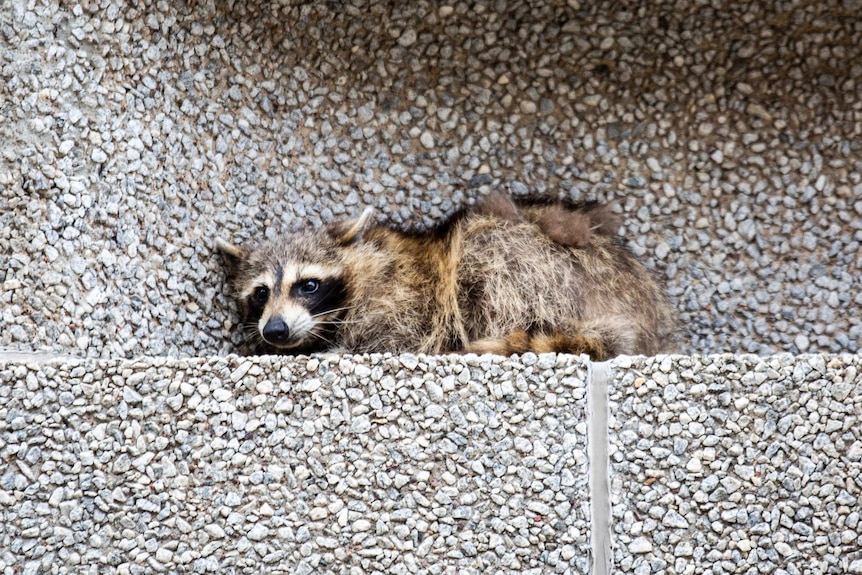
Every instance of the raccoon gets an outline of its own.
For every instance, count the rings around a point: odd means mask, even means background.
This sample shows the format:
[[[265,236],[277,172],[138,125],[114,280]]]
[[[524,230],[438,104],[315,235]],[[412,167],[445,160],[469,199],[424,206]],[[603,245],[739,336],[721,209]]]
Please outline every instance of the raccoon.
[[[294,354],[328,351],[348,352],[489,353],[507,355],[529,351],[586,354],[598,362],[621,354],[654,355],[667,349],[675,329],[672,311],[661,288],[618,236],[619,221],[605,205],[565,206],[561,204],[518,204],[503,195],[492,195],[474,207],[465,209],[426,233],[405,232],[372,222],[371,208],[354,219],[292,234],[250,249],[219,240],[216,244],[227,260],[229,282],[240,308],[245,338],[254,352]]]

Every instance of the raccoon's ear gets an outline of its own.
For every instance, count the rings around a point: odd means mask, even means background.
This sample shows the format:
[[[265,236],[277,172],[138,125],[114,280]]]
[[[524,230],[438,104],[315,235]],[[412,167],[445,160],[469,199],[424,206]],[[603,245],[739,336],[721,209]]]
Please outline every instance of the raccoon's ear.
[[[373,208],[369,206],[356,218],[340,222],[330,225],[327,229],[330,235],[340,244],[345,245],[355,242],[361,237],[362,232],[366,230],[372,220]]]
[[[612,210],[610,204],[596,204],[598,205],[586,207],[585,213],[589,218],[590,226],[592,230],[599,234],[613,237],[617,235],[622,225],[622,221],[619,215],[615,214]]]
[[[239,263],[247,258],[249,251],[245,248],[232,244],[220,238],[216,238],[216,247],[223,254],[227,266],[229,275],[232,275],[236,270]]]
[[[505,220],[516,222],[523,220],[523,213],[521,212],[511,196],[505,195],[496,191],[494,191],[481,198],[476,202],[476,209],[478,213],[493,216]]]

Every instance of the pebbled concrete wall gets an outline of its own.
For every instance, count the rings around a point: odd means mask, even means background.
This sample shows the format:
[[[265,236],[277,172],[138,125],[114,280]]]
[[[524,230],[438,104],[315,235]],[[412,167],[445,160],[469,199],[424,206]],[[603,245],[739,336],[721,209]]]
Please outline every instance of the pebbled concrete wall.
[[[380,220],[407,227],[429,226],[491,189],[537,197],[611,201],[620,212],[631,248],[659,273],[681,317],[678,353],[857,352],[862,344],[862,65],[862,30],[858,2],[698,2],[534,1],[381,3],[368,1],[267,2],[85,0],[79,3],[7,1],[0,20],[0,347],[101,357],[203,356],[237,351],[236,315],[224,292],[220,259],[211,246],[216,235],[250,241],[305,224],[317,226],[374,205]]]

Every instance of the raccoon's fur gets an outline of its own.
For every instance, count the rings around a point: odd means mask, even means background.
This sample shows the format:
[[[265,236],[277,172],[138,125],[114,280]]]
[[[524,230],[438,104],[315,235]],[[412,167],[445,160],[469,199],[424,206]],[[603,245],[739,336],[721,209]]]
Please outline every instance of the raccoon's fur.
[[[666,350],[674,328],[672,313],[661,288],[616,235],[620,223],[605,206],[585,206],[575,209],[556,204],[515,205],[508,197],[493,195],[426,234],[407,233],[372,223],[370,209],[355,219],[329,225],[320,230],[295,233],[248,250],[220,240],[218,246],[228,259],[230,284],[240,307],[246,338],[256,352],[303,353],[331,350],[349,352],[493,353],[554,352],[585,353],[600,361],[622,353],[652,355]]]

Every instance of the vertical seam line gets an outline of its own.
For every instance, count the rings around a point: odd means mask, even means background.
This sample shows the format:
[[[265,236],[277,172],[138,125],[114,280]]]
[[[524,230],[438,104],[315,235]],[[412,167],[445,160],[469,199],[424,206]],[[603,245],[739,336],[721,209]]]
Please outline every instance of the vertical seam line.
[[[612,376],[611,364],[607,362],[595,362],[589,361],[588,366],[587,414],[589,475],[589,481],[592,570],[592,575],[611,575],[613,564],[611,538],[611,524],[609,446],[609,414],[608,391]]]

